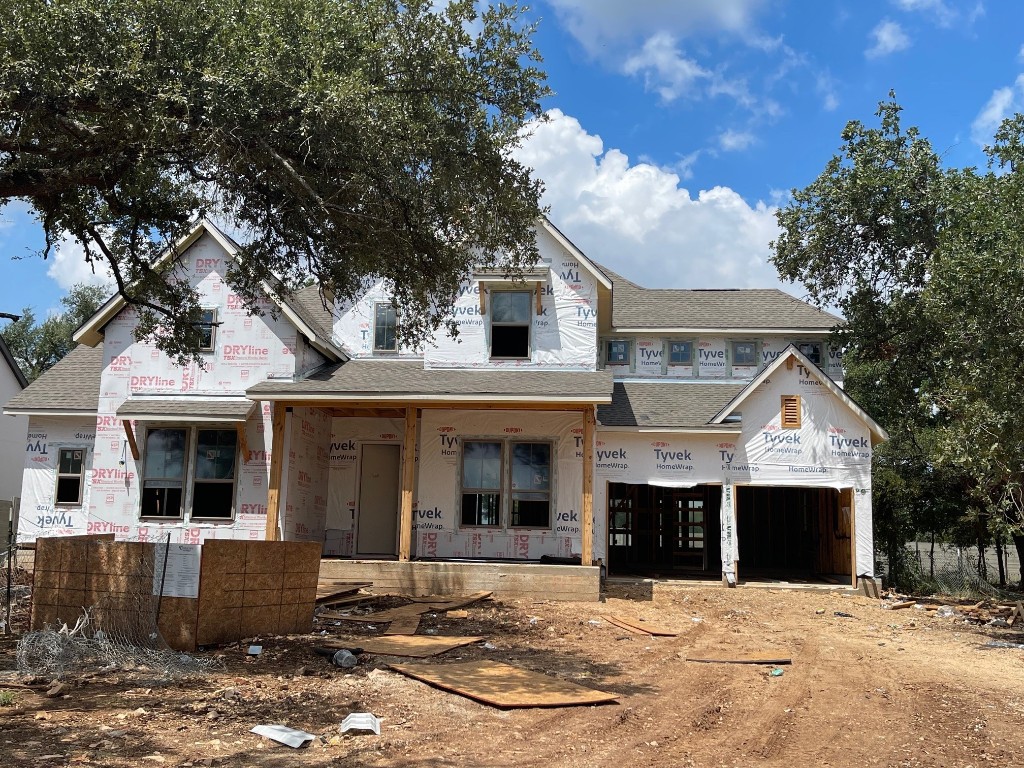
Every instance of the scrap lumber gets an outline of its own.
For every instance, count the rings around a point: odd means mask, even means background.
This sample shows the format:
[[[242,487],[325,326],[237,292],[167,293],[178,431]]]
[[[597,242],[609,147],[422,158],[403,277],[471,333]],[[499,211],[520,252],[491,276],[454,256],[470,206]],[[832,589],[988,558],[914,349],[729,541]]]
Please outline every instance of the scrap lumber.
[[[334,598],[347,597],[361,590],[372,586],[372,582],[364,582],[320,581],[317,586],[316,604],[330,604],[334,602]]]
[[[894,603],[889,605],[889,610],[897,610],[906,609],[912,607],[916,604],[916,601],[912,600]]]
[[[1021,601],[1017,601],[1015,606],[1011,610],[1010,616],[1007,622],[1009,626],[1013,626],[1017,620],[1024,620],[1024,603]]]
[[[420,623],[420,615],[416,614],[397,618],[390,623],[383,635],[394,636],[410,636],[415,635]]]
[[[483,660],[471,662],[438,665],[424,664],[390,665],[391,669],[439,688],[500,708],[560,707],[614,702],[619,698],[616,694],[590,689],[549,676],[498,662]]]
[[[687,657],[685,661],[705,663],[748,664],[787,665],[792,664],[792,658],[760,654],[746,656],[700,657]]]
[[[451,602],[443,603],[431,603],[415,602],[404,606],[366,614],[335,617],[344,620],[369,623],[387,623],[413,616],[419,616],[426,613],[436,611],[444,611],[464,607],[490,596],[491,592],[479,592],[467,596],[448,598],[443,598]]]
[[[663,636],[676,637],[677,633],[667,629],[619,616],[605,616],[604,618],[614,625],[631,632],[635,634],[643,634],[655,636]]]
[[[483,637],[467,637],[412,635],[393,635],[359,640],[361,650],[365,653],[416,658],[425,658],[441,654],[451,650],[483,640]],[[323,642],[325,648],[348,648],[345,643],[337,641]]]

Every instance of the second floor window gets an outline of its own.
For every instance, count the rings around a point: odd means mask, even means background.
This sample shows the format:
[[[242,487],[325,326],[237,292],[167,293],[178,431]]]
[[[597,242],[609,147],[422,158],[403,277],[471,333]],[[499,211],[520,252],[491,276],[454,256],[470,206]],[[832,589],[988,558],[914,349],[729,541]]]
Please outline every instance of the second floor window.
[[[692,365],[692,342],[686,341],[670,341],[668,344],[668,361],[669,365]]]
[[[808,358],[813,364],[820,366],[821,364],[821,342],[802,342],[797,344],[798,350]]]
[[[757,365],[756,343],[752,341],[737,341],[732,343],[732,351],[733,353],[732,366],[753,366]]]
[[[217,309],[203,309],[201,315],[201,320],[198,325],[198,329],[201,337],[201,342],[200,351],[211,352],[215,350],[215,335],[217,323]]]
[[[629,365],[630,361],[629,353],[630,349],[630,342],[627,340],[609,340],[607,343],[607,350],[606,361],[608,365]]]
[[[374,313],[374,323],[373,346],[374,351],[397,351],[397,313],[395,307],[389,303],[376,303]]]
[[[58,505],[76,505],[82,502],[83,481],[85,468],[85,449],[60,449],[58,455],[58,461],[55,502]]]
[[[491,357],[521,359],[530,357],[531,293],[526,291],[491,291],[490,296],[491,330]]]

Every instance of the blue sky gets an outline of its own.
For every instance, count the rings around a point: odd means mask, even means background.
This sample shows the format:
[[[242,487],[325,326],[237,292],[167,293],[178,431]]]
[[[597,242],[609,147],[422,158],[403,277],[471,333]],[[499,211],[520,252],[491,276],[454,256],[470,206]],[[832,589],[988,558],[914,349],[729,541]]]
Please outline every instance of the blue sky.
[[[790,190],[810,184],[839,146],[842,127],[853,118],[873,125],[875,109],[892,88],[903,106],[905,125],[918,125],[949,166],[983,165],[982,149],[1001,118],[1024,109],[1024,4],[1009,0],[537,0],[528,15],[540,23],[536,38],[554,94],[544,105],[552,119],[536,127],[518,154],[545,179],[552,221],[594,259],[643,284],[660,287],[747,287],[780,285],[768,260],[770,242],[777,232],[774,211]],[[24,207],[14,203],[0,214],[0,311],[16,312],[28,304],[42,314],[56,306],[68,286],[89,275],[72,244],[48,264],[34,257],[11,261],[42,246],[42,233]],[[800,286],[781,286],[800,296]]]

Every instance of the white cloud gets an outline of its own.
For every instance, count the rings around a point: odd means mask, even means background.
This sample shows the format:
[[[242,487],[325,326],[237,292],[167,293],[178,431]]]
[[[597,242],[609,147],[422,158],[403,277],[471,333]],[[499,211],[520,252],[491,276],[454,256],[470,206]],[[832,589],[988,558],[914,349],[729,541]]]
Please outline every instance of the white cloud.
[[[748,148],[756,141],[756,137],[752,133],[745,131],[739,131],[732,129],[728,129],[719,135],[718,142],[721,149],[725,151],[741,151]]]
[[[80,283],[102,286],[111,290],[116,288],[114,280],[105,261],[94,261],[91,265],[86,262],[84,248],[79,242],[70,237],[66,237],[56,244],[49,257],[51,262],[46,274],[66,291]]]
[[[574,37],[593,55],[600,55],[603,47],[610,42],[650,36],[660,30],[670,30],[681,35],[710,31],[727,31],[739,34],[751,33],[753,18],[758,10],[768,4],[766,0],[639,0],[548,0]]]
[[[985,105],[972,123],[971,130],[971,136],[975,143],[982,147],[992,143],[993,137],[1003,120],[1018,112],[1024,112],[1024,74],[1018,76],[1013,86],[1009,86],[995,90]]]
[[[815,87],[816,91],[822,98],[822,109],[827,112],[835,111],[839,105],[839,98],[837,93],[835,80],[827,70],[819,73],[816,77]]]
[[[867,58],[879,58],[909,48],[911,41],[899,24],[890,20],[883,20],[871,31],[871,36],[874,40],[874,44],[864,51]]]
[[[691,59],[685,57],[676,46],[676,42],[670,34],[662,32],[654,35],[647,40],[640,51],[627,59],[622,70],[629,75],[643,74],[647,89],[657,91],[663,100],[670,102],[684,95],[691,95],[697,92],[700,82],[711,77],[711,73]]]
[[[958,12],[941,0],[893,0],[894,4],[903,11],[912,12],[920,12],[928,15],[935,24],[942,27],[950,27],[958,17]]]
[[[768,264],[769,242],[779,234],[772,207],[760,201],[752,206],[733,190],[723,186],[700,191],[694,196],[680,184],[680,175],[649,163],[632,163],[620,150],[605,147],[600,137],[588,133],[575,118],[552,109],[549,122],[536,125],[517,157],[535,170],[547,185],[545,201],[551,207],[551,219],[592,258],[642,285],[662,287],[727,287],[780,286],[775,270]]]

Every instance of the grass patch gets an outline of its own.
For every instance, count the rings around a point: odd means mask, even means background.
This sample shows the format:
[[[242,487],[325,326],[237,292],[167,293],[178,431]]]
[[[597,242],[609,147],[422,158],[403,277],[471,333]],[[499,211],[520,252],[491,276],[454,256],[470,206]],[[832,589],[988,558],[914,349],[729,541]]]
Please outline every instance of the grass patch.
[[[5,707],[13,706],[17,700],[17,694],[13,691],[8,689],[0,690],[0,706]]]

